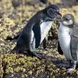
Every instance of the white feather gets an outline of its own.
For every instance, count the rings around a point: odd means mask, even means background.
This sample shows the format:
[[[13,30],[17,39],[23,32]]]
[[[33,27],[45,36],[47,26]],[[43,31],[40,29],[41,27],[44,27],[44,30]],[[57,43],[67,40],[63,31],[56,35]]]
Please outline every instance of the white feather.
[[[70,47],[70,43],[71,39],[70,34],[69,35],[70,29],[67,27],[62,25],[64,24],[60,23],[60,25],[58,33],[58,38],[61,48],[63,52],[63,53],[67,59],[72,60],[73,60],[71,54]]]
[[[73,24],[73,21],[71,20],[67,21],[63,21],[64,25],[69,25]]]
[[[34,33],[35,32],[31,31],[31,38],[30,45],[32,45],[32,48],[35,49],[35,40]]]
[[[43,40],[47,35],[51,27],[53,22],[49,21],[45,22],[44,22],[40,25],[41,31],[41,39],[40,43],[42,43]]]

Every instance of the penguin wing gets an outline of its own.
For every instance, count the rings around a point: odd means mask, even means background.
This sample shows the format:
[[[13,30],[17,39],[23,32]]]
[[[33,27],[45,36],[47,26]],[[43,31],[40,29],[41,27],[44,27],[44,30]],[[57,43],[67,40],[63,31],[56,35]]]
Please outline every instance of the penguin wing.
[[[73,59],[73,60],[77,60],[78,56],[77,58],[78,54],[77,51],[78,53],[78,37],[72,35],[71,37],[70,46],[71,55]]]
[[[41,30],[40,26],[43,22],[46,17],[45,14],[42,13],[42,11],[38,12],[32,19],[33,20],[35,20],[34,23],[32,30],[33,30],[35,39],[35,47],[38,48],[39,44],[40,46],[41,36]]]
[[[40,21],[34,25],[33,28],[34,35],[35,39],[35,47],[38,48],[39,44],[40,46],[41,34],[40,25]]]
[[[71,55],[73,59],[73,60],[77,60],[78,58],[78,29],[76,28],[74,28],[70,33],[71,37],[70,46]]]
[[[58,50],[59,54],[63,55],[63,51],[61,49],[59,42],[58,43]]]

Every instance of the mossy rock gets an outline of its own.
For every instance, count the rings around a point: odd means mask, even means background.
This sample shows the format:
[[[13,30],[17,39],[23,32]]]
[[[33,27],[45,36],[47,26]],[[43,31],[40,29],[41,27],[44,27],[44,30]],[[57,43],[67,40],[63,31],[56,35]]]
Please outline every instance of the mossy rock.
[[[31,0],[22,0],[26,2],[24,3],[18,2],[18,0],[1,0],[0,3],[1,3],[0,8],[0,15],[1,13],[0,20],[0,78],[2,77],[7,78],[72,78],[70,77],[77,78],[78,76],[78,71],[76,70],[72,73],[69,75],[67,75],[66,71],[67,71],[66,67],[60,66],[58,68],[58,64],[63,63],[61,64],[65,64],[67,63],[66,58],[58,53],[57,48],[57,38],[58,26],[56,26],[56,24],[53,25],[51,31],[50,29],[49,36],[52,38],[54,34],[54,37],[55,39],[48,41],[46,50],[43,49],[41,44],[39,48],[40,52],[43,52],[46,59],[42,59],[40,60],[36,57],[27,56],[24,54],[12,54],[10,53],[12,49],[13,49],[16,44],[15,41],[6,41],[7,36],[14,36],[20,34],[20,33],[24,27],[27,23],[30,18],[38,11],[48,6],[40,2],[36,4],[32,4],[31,1]],[[53,3],[58,4],[61,9],[60,10],[61,14],[63,15],[69,13],[73,14],[75,18],[76,22],[78,22],[78,6],[76,5],[72,5],[70,8],[69,6],[70,5],[64,4],[68,6],[66,8],[62,3],[61,0],[48,0],[49,3]],[[32,0],[33,1],[35,0]]]

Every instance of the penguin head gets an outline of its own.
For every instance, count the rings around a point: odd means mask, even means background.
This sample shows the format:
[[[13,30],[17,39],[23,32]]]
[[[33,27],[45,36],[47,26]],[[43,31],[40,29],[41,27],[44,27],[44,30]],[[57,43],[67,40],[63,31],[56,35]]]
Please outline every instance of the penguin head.
[[[50,5],[44,9],[44,14],[45,12],[47,16],[53,19],[54,18],[58,17],[59,16],[60,18],[61,14],[59,12],[59,7],[57,5],[53,4]]]
[[[63,25],[71,28],[74,26],[74,16],[71,14],[67,14],[62,17],[62,21]]]

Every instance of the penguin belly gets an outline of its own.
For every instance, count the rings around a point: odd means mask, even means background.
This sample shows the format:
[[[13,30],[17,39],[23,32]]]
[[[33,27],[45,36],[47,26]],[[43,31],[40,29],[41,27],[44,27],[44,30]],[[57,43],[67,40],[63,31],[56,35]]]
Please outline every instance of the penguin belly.
[[[59,27],[58,36],[58,40],[60,44],[61,48],[63,52],[63,53],[68,60],[73,60],[71,54],[70,48],[70,44],[71,38],[69,32],[69,28],[68,28],[64,26],[60,27],[62,26]]]
[[[49,21],[48,22],[44,22],[40,25],[41,31],[41,38],[40,43],[42,43],[42,42],[47,35],[51,27],[53,22]]]

